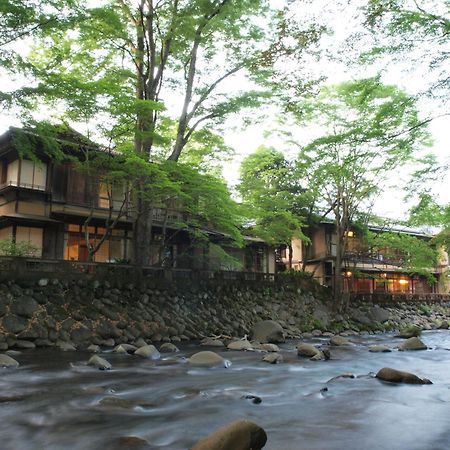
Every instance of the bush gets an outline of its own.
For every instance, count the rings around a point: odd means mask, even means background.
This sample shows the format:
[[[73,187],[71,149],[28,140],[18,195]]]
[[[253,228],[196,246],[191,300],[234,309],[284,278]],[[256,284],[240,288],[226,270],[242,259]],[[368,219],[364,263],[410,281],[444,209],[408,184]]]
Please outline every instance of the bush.
[[[425,315],[428,317],[430,317],[432,313],[431,309],[428,305],[424,304],[422,304],[418,307],[418,311],[424,315]]]
[[[11,239],[0,240],[0,256],[27,257],[37,257],[39,250],[39,248],[28,242],[16,242]]]

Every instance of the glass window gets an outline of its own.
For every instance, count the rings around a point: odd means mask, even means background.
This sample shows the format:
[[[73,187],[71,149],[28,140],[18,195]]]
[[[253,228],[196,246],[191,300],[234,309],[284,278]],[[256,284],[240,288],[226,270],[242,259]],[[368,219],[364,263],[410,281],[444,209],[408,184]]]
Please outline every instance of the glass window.
[[[32,256],[42,256],[43,236],[43,228],[26,227],[18,226],[16,228],[16,243],[20,243],[23,242],[28,244],[35,249]]]
[[[45,190],[46,182],[47,168],[46,164],[40,162],[36,162],[28,160],[21,160],[20,181],[21,186],[39,190]]]
[[[18,184],[18,178],[19,160],[15,160],[8,164],[7,171],[7,175],[6,184],[9,185],[17,186]]]

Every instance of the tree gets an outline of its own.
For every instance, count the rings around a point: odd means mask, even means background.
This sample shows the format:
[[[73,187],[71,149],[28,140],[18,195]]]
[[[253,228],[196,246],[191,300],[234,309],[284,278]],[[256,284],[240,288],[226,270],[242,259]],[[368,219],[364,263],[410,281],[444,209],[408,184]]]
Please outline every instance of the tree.
[[[398,260],[401,265],[399,271],[406,272],[412,275],[420,275],[425,277],[430,284],[436,281],[432,271],[437,265],[439,257],[439,250],[436,242],[430,237],[429,239],[417,237],[404,232],[385,231],[378,233],[367,231],[366,236],[366,243],[372,253],[382,251],[384,258]]]
[[[203,125],[210,123],[219,123],[228,115],[256,105],[268,94],[254,84],[262,77],[258,62],[263,56],[264,47],[261,43],[270,35],[267,0],[197,0],[193,1],[175,0],[160,2],[141,0],[137,5],[127,0],[111,0],[96,8],[78,7],[69,25],[60,28],[42,29],[38,36],[38,45],[28,57],[21,58],[17,68],[39,83],[14,92],[16,99],[40,98],[57,107],[62,105],[66,120],[98,123],[98,136],[116,151],[130,155],[132,150],[145,161],[166,160],[178,161],[189,141],[204,132]],[[136,180],[134,204],[136,208],[134,231],[135,262],[144,264],[150,260],[150,238],[154,206],[152,198],[146,194],[146,186],[154,182],[151,174]],[[230,81],[239,71],[252,80],[247,90],[230,90]],[[175,134],[168,133],[166,117],[175,121]]]
[[[422,193],[417,204],[411,208],[408,223],[413,226],[424,226],[431,227],[434,231],[434,236],[432,240],[432,244],[446,252],[448,256],[450,253],[450,204],[439,204],[437,200],[429,193]]]
[[[394,61],[401,65],[407,61],[407,71],[418,71],[425,72],[427,76],[421,76],[420,90],[419,94],[441,100],[439,113],[448,114],[448,90],[450,83],[450,78],[448,74],[448,50],[450,31],[450,6],[447,0],[429,0],[425,2],[421,2],[410,0],[367,0],[364,10],[366,29],[370,32],[373,39],[372,48],[363,54],[361,60],[364,64],[371,63],[383,58],[385,67],[389,65]]]
[[[275,245],[284,244],[289,250],[289,268],[292,268],[292,242],[293,238],[307,239],[302,232],[304,208],[301,202],[301,196],[304,190],[296,178],[291,164],[286,160],[281,152],[269,147],[261,147],[242,161],[240,172],[240,183],[238,188],[250,219],[254,224],[252,228],[254,233],[268,242]]]
[[[413,160],[415,151],[427,142],[428,135],[421,126],[413,99],[405,93],[392,86],[383,85],[378,78],[370,78],[340,84],[324,88],[318,96],[299,103],[296,108],[297,119],[305,124],[315,124],[317,128],[317,137],[312,138],[300,151],[297,162],[299,172],[305,171],[309,180],[308,189],[313,192],[313,197],[321,200],[322,209],[332,212],[337,237],[334,273],[335,287],[335,297],[338,303],[342,300],[342,281],[343,259],[346,249],[346,234],[351,224],[368,211],[375,196],[381,192],[388,179],[393,176],[395,170]]]

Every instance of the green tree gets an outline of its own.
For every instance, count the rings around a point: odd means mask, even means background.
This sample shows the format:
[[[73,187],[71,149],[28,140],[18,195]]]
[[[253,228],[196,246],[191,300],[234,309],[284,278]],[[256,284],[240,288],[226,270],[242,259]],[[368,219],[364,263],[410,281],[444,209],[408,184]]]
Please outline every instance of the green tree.
[[[339,303],[342,299],[342,282],[343,258],[346,248],[345,235],[351,223],[361,218],[364,212],[370,211],[373,200],[383,189],[388,180],[394,176],[394,171],[413,160],[415,150],[427,143],[428,135],[419,124],[420,123],[413,99],[405,93],[392,86],[383,85],[378,78],[370,78],[340,84],[324,88],[318,96],[297,104],[296,111],[298,120],[305,124],[315,124],[317,128],[317,136],[301,149],[297,161],[299,173],[303,171],[308,174],[309,188],[314,198],[318,200],[323,210],[332,212],[337,238],[336,242],[335,273],[335,297]]]
[[[385,258],[401,260],[401,272],[405,271],[412,275],[418,274],[426,277],[430,284],[436,281],[433,275],[433,269],[437,266],[439,255],[439,251],[435,241],[430,237],[429,239],[419,238],[410,234],[401,232],[387,231],[379,233],[368,231],[366,235],[367,244],[372,252],[377,252],[381,250]]]
[[[286,160],[283,154],[275,149],[263,146],[258,148],[255,152],[243,160],[240,169],[240,182],[238,189],[247,211],[250,221],[254,221],[253,232],[259,237],[272,244],[277,245],[284,244],[289,250],[289,267],[292,268],[292,238],[306,239],[302,232],[304,209],[301,200],[304,189],[299,183],[295,175],[292,164]]]
[[[429,0],[420,2],[408,0],[367,0],[364,10],[366,30],[370,32],[373,39],[370,50],[363,53],[361,61],[366,64],[381,60],[385,66],[392,65],[392,62],[400,63],[400,67],[406,63],[408,72],[420,71],[421,81],[419,93],[437,99],[443,100],[440,104],[439,114],[449,114],[446,104],[448,99],[448,89],[450,84],[448,60],[448,52],[450,25],[450,3],[445,0]]]
[[[143,0],[137,3],[126,0],[109,0],[102,6],[91,8],[77,6],[71,21],[59,28],[42,28],[34,51],[27,57],[17,58],[16,68],[37,82],[14,93],[17,99],[43,99],[49,104],[64,111],[63,116],[68,121],[98,123],[97,136],[115,151],[131,156],[131,150],[145,161],[166,159],[177,162],[189,141],[205,139],[205,124],[219,124],[228,115],[256,105],[269,94],[255,85],[268,73],[268,68],[260,66],[259,62],[264,56],[264,44],[270,33],[269,9],[267,0],[197,0],[193,1],[173,0],[162,2]],[[150,258],[151,215],[155,207],[146,187],[154,181],[151,175],[142,175],[136,182],[133,202],[136,209],[134,232],[135,261],[144,265]],[[246,89],[230,89],[232,79],[239,72],[248,79]]]

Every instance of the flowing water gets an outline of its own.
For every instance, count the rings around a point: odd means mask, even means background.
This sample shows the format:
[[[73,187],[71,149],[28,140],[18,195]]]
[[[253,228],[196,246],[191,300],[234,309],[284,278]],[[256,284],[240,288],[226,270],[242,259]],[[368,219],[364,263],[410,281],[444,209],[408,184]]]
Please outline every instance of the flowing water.
[[[152,449],[186,450],[198,440],[223,425],[240,418],[252,420],[262,426],[268,434],[267,450],[376,450],[448,450],[450,446],[450,350],[450,330],[424,332],[422,339],[431,349],[426,351],[381,353],[368,353],[367,346],[378,342],[395,347],[399,341],[389,335],[363,336],[351,338],[355,345],[351,348],[333,348],[331,361],[313,362],[298,358],[295,349],[296,341],[281,345],[285,362],[276,366],[261,362],[261,354],[250,352],[219,352],[233,363],[229,369],[192,368],[182,360],[200,349],[191,343],[174,356],[165,356],[159,361],[144,360],[135,356],[106,353],[100,355],[112,363],[113,371],[100,371],[84,365],[91,355],[83,352],[62,352],[52,349],[25,351],[14,356],[21,364],[19,369],[0,369],[0,449],[5,450],[59,450],[64,449],[87,450],[112,449],[120,436],[136,436],[149,442]],[[405,370],[433,380],[433,385],[393,385],[365,375],[386,366]],[[345,372],[351,372],[361,377],[329,380]],[[248,394],[260,397],[262,402],[258,404],[244,398]],[[314,339],[312,343],[325,343],[326,339]]]

